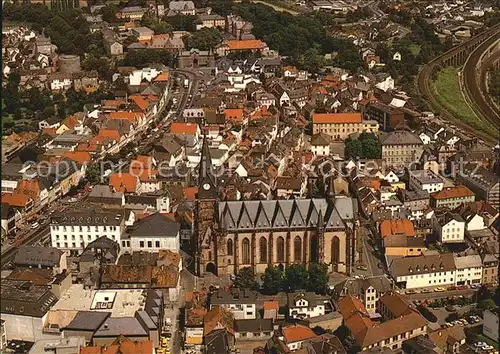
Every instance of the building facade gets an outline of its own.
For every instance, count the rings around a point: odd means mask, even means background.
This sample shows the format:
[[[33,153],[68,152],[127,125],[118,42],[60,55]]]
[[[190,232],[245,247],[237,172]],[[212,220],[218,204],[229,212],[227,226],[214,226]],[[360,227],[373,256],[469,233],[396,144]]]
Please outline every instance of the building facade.
[[[436,208],[443,207],[447,207],[453,209],[459,206],[464,203],[473,202],[475,201],[475,196],[473,192],[465,186],[459,185],[461,186],[449,187],[445,188],[438,192],[433,193],[430,197],[432,207]]]
[[[409,173],[409,186],[411,189],[416,191],[419,190],[427,191],[429,193],[433,193],[441,191],[444,187],[444,182],[440,177],[430,170],[410,170]]]
[[[380,138],[382,147],[382,153],[381,157],[385,160],[387,166],[391,166],[397,168],[409,167],[409,163],[415,163],[420,155],[422,150],[423,144],[419,138],[413,134],[407,131],[394,131]]]
[[[377,134],[379,130],[379,125],[376,121],[366,120],[362,120],[361,113],[315,113],[312,118],[313,126],[313,134],[323,133],[327,134],[336,140],[346,140],[351,134],[367,132],[368,133],[373,133]]]

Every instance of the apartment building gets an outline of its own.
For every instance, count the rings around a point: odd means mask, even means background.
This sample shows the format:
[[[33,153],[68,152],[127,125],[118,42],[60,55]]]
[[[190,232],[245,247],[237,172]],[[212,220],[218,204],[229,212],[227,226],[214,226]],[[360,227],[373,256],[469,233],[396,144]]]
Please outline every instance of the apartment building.
[[[494,310],[486,310],[483,315],[484,319],[483,331],[484,335],[488,337],[497,342],[499,341],[499,316],[500,312],[498,308]]]
[[[421,140],[415,135],[407,131],[395,131],[381,136],[380,138],[382,149],[382,159],[385,160],[387,166],[391,166],[397,168],[409,167],[410,163],[415,163],[421,155],[423,144]]]
[[[377,304],[380,298],[386,293],[392,290],[393,286],[391,280],[385,275],[380,276],[375,276],[367,278],[348,279],[336,285],[334,289],[334,298],[337,302],[341,298],[348,295],[354,296],[360,300],[370,314],[374,314],[377,308]]]
[[[466,186],[475,194],[477,198],[483,200],[492,205],[499,205],[500,201],[500,186],[499,177],[491,171],[475,163],[471,163],[462,166],[458,172],[456,177],[458,181]]]
[[[342,298],[338,303],[339,312],[343,315],[344,324],[350,329],[362,351],[367,351],[373,348],[380,347],[387,347],[393,350],[401,349],[402,345],[404,341],[427,333],[427,320],[400,294],[390,291],[381,297],[377,306],[377,312],[382,314],[383,319],[382,323],[372,321],[366,309],[360,301],[360,300],[350,295]]]
[[[409,170],[409,185],[410,189],[415,190],[422,190],[432,193],[441,191],[444,187],[444,183],[442,179],[436,174],[430,170]]]
[[[345,140],[352,134],[365,132],[378,134],[379,125],[376,121],[366,120],[362,120],[361,113],[315,113],[312,118],[313,126],[313,134],[323,133],[327,134],[336,140]]]
[[[313,292],[297,292],[293,293],[287,293],[288,301],[289,317],[296,319],[302,319],[315,317],[324,315],[327,307],[328,297],[323,298],[317,295]]]
[[[108,210],[100,210],[93,209],[88,211],[80,210],[60,212],[54,213],[51,219],[50,226],[51,242],[52,246],[65,251],[73,251],[81,253],[86,246],[101,236],[105,236],[114,241],[120,243],[122,233],[125,229],[125,211],[121,210],[114,211]]]
[[[423,255],[415,257],[409,257],[393,259],[389,266],[389,272],[400,288],[406,289],[410,289],[432,287],[443,287],[455,285],[456,275],[456,268],[454,258],[452,253],[446,253],[435,255]]]
[[[482,280],[483,267],[481,257],[477,255],[458,256],[454,255],[454,259],[456,268],[456,285],[463,285],[480,284]]]
[[[450,212],[446,212],[442,214],[438,214],[434,213],[432,220],[432,227],[434,232],[437,236],[440,243],[460,243],[464,242],[465,232],[465,220],[458,214]]]
[[[256,306],[258,294],[257,292],[246,289],[234,289],[230,292],[220,289],[212,295],[210,304],[211,308],[219,306],[231,311],[233,314],[235,319],[257,319],[257,306]]]
[[[430,196],[431,205],[433,208],[446,207],[452,209],[458,207],[464,203],[473,202],[475,201],[475,195],[470,189],[463,185],[458,186],[450,187],[445,188],[438,192],[432,193]]]
[[[374,102],[371,102],[366,109],[365,114],[369,119],[377,121],[380,125],[380,129],[384,131],[390,131],[395,129],[398,125],[404,121],[404,113],[399,109],[390,106],[378,101]]]
[[[484,284],[494,284],[498,282],[498,268],[499,262],[498,258],[491,254],[485,254],[482,259],[483,267],[483,273],[481,283]]]

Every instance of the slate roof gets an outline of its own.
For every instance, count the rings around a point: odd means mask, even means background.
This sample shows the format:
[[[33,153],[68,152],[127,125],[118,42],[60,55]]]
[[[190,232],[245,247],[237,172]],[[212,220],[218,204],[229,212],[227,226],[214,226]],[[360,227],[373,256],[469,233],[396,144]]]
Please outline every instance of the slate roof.
[[[23,265],[28,266],[28,265],[48,267],[54,267],[59,265],[61,256],[64,253],[56,248],[50,247],[42,247],[23,245],[19,247],[17,252],[15,256],[14,263],[17,265]]]
[[[106,312],[94,311],[79,311],[73,319],[64,329],[69,330],[91,331],[93,332],[99,329],[103,322],[109,317],[111,313]]]
[[[235,332],[271,332],[273,329],[273,319],[242,319],[240,320],[235,320],[234,323]]]
[[[320,213],[324,222],[324,227],[331,229],[344,229],[345,226],[339,212],[333,203],[329,203],[324,199],[304,199],[296,200],[292,199],[290,200],[267,200],[229,201],[219,202],[218,207],[220,215],[219,219],[224,228],[228,230],[239,230],[259,228],[260,229],[287,229],[290,227],[301,227],[305,228],[318,227],[318,221]]]
[[[135,225],[133,227],[129,234],[130,237],[176,237],[179,231],[180,226],[177,222],[173,221],[168,217],[159,213],[155,213],[142,219]]]

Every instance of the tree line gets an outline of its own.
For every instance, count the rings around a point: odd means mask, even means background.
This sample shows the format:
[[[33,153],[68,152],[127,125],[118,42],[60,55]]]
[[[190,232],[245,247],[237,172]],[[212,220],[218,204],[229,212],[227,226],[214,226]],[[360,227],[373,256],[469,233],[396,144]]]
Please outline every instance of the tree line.
[[[326,294],[328,290],[328,270],[325,264],[312,263],[308,270],[304,264],[293,264],[285,268],[278,266],[268,266],[261,278],[262,286],[260,286],[252,267],[247,267],[240,270],[233,281],[233,285],[238,288],[247,288],[260,291],[267,295],[274,295],[281,291],[286,292],[292,292],[300,290],[304,290],[314,292],[320,294]]]

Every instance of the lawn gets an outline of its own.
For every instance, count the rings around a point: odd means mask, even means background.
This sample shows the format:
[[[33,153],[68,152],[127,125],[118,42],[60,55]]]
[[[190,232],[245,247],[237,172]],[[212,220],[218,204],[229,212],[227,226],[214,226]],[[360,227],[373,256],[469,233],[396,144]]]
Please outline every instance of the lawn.
[[[411,44],[409,47],[409,49],[414,56],[417,56],[419,54],[421,46],[416,44]]]
[[[287,12],[294,16],[299,14],[299,12],[289,9],[273,4],[272,3],[261,0],[250,0],[250,2],[255,3],[260,3],[267,6],[271,7],[275,10],[281,12]],[[236,0],[233,2],[241,2],[241,0]]]
[[[437,78],[431,85],[436,95],[436,97],[439,103],[458,119],[475,129],[483,132],[493,137],[497,137],[498,131],[488,123],[481,121],[467,104],[460,89],[458,73],[456,68],[449,67],[442,70],[437,74]]]

